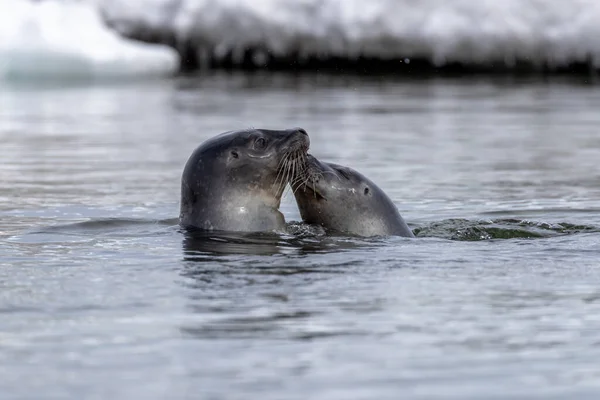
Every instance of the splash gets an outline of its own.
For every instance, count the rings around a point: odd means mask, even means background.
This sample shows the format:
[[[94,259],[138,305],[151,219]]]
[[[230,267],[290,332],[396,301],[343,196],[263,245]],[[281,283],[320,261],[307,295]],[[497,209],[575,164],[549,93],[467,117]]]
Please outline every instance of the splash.
[[[600,232],[600,228],[592,226],[577,225],[566,222],[552,223],[506,218],[508,219],[482,220],[452,219],[437,221],[422,227],[418,227],[414,229],[415,236],[420,237],[434,237],[462,241],[476,241],[498,239],[516,239],[521,238],[525,239],[546,238],[573,234],[585,232]]]

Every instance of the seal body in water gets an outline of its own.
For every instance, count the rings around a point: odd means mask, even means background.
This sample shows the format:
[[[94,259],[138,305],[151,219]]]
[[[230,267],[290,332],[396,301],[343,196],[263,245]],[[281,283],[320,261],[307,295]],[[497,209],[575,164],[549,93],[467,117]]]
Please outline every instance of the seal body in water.
[[[194,150],[186,164],[181,179],[181,199],[179,221],[182,227],[194,229],[250,232],[284,230],[285,220],[279,209],[282,193],[296,166],[303,162],[310,143],[307,132],[299,127],[285,130],[254,129],[225,132],[206,141]]]
[[[300,170],[296,172],[291,184],[303,221],[309,224],[317,224],[330,231],[366,237],[377,236],[395,236],[414,237],[413,233],[401,216],[391,199],[374,183],[356,170],[340,165],[320,161],[312,155],[306,155],[305,163]]]

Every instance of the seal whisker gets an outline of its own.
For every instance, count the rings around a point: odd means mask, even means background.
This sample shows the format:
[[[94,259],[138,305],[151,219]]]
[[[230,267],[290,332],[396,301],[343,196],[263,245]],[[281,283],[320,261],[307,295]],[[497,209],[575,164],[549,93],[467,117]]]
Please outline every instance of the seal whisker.
[[[297,157],[294,157],[291,161],[288,175],[287,180],[287,181],[290,185],[290,187],[292,190],[293,193],[292,181],[295,176],[296,167],[297,161]]]
[[[297,174],[298,178],[295,182],[297,185],[296,191],[304,185],[305,190],[310,183],[312,176],[312,172],[308,163],[306,154],[302,154],[301,160],[301,164],[299,170]]]
[[[287,171],[289,167],[290,158],[291,154],[289,153],[283,157],[281,164],[280,169],[275,182],[274,185],[276,189],[276,193],[281,197],[284,193],[285,187],[287,183]]]
[[[288,158],[286,161],[285,170],[284,176],[283,174],[282,177],[282,191],[284,192],[283,197],[287,196],[288,191],[286,189],[290,178],[291,166],[293,159]]]
[[[303,188],[305,192],[307,190],[305,189],[310,187],[311,180],[314,181],[314,179],[311,175],[303,174],[303,175],[298,177],[298,178],[294,183],[296,186],[294,193],[295,194],[298,189]],[[316,191],[315,186],[313,183],[313,191]]]
[[[274,182],[272,186],[276,187],[280,185],[278,184],[280,176],[285,168],[284,169],[288,156],[289,158],[289,154],[285,154],[280,161],[277,168],[278,172],[278,173]]]
[[[308,172],[307,155],[303,149],[299,149],[286,155],[285,160],[285,164],[282,168],[283,172],[281,176],[282,180],[281,184],[284,186],[289,183],[289,187],[293,194],[304,184],[307,182]],[[284,198],[286,196],[289,190],[285,190]]]
[[[286,172],[284,178],[283,180],[282,178],[281,184],[282,198],[284,198],[287,196],[288,192],[288,186],[287,177],[289,174],[289,165],[290,164],[286,165]]]
[[[293,187],[294,191],[294,194],[301,186],[306,184],[307,172],[307,167],[306,158],[304,154],[303,153],[301,157],[298,161],[299,165],[298,166],[298,170],[296,175],[297,179],[293,182],[297,184],[295,190]]]
[[[306,186],[306,182],[304,180],[300,179],[297,183],[295,187],[292,187],[293,192],[294,196],[296,193],[303,185]]]
[[[290,187],[291,185],[291,181],[296,175],[295,176],[296,170],[297,158],[294,158],[292,165],[290,180]],[[293,192],[293,188],[292,186],[292,190]]]
[[[299,175],[301,176],[296,176],[290,183],[293,193],[295,194],[298,189],[303,185],[306,185],[306,177],[303,175]]]

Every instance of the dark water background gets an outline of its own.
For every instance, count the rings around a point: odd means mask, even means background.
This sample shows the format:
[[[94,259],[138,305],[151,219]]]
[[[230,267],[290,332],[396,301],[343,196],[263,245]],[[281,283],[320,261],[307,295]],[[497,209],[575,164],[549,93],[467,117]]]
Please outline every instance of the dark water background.
[[[232,399],[565,398],[598,398],[600,387],[600,88],[577,81],[505,79],[425,79],[420,81],[322,76],[258,75],[213,75],[205,77],[97,85],[13,85],[0,91],[0,399],[68,398],[87,399]],[[180,174],[189,154],[200,142],[220,132],[249,126],[278,129],[300,125],[309,132],[314,156],[358,169],[389,193],[418,238],[363,239],[324,237],[292,223],[290,234],[209,238],[187,238],[177,228]],[[288,222],[300,219],[290,192],[281,206]]]

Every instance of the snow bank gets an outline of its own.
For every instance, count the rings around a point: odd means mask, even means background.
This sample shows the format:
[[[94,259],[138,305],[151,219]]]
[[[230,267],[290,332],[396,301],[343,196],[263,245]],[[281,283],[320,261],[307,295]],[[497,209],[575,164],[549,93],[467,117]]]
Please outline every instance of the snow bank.
[[[540,66],[559,67],[582,61],[596,67],[600,64],[600,1],[596,0],[270,0],[98,0],[107,21],[123,35],[151,42],[168,43],[175,47],[191,47],[204,57],[215,58],[240,55],[247,49],[260,50],[269,57],[314,58],[323,59],[338,57],[351,60],[360,57],[401,60],[407,58],[427,60],[435,65],[442,66],[449,63],[478,64],[500,63],[509,67],[520,61]]]
[[[166,46],[153,46],[125,39],[106,27],[98,11],[92,3],[86,2],[47,0],[36,2],[21,0],[0,0],[0,80],[31,79],[91,79],[155,75],[162,75],[174,72],[178,65],[177,56],[173,49]]]

